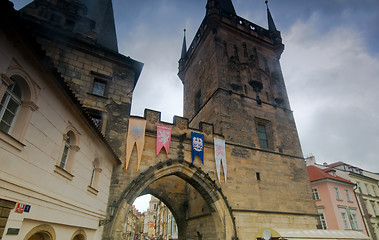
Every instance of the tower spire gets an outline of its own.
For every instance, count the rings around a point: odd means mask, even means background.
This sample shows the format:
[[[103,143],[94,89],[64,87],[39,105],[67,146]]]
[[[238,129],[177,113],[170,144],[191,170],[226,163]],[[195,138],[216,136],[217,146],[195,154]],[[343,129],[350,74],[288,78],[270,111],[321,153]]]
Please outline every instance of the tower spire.
[[[186,29],[184,29],[184,35],[182,49],[181,55],[181,59],[184,59],[186,55],[187,50],[186,45],[186,37],[185,32],[186,34]]]
[[[275,25],[274,21],[271,14],[269,10],[268,4],[268,0],[265,0],[266,5],[267,9],[268,25],[268,30],[271,31],[277,31],[277,29]]]

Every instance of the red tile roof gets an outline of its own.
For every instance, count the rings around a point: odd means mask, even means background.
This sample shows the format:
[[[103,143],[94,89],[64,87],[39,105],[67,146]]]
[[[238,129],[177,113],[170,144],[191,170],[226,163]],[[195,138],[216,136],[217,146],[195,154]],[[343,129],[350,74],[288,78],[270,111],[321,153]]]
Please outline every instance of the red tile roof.
[[[337,176],[335,177],[332,175],[327,173],[326,171],[330,172],[330,168],[328,169],[321,169],[315,166],[308,166],[307,168],[309,177],[311,182],[314,181],[325,179],[330,179],[347,183],[351,184],[355,184],[350,181],[341,177]]]

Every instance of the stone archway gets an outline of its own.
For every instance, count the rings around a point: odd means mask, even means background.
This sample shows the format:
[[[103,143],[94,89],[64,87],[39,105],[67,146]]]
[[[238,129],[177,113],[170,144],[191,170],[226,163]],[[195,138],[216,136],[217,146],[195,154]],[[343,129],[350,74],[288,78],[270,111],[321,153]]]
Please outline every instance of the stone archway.
[[[166,178],[174,176],[179,178],[189,184],[192,188],[196,190],[205,202],[209,210],[208,219],[212,219],[214,228],[212,231],[212,239],[237,239],[236,228],[234,218],[226,198],[219,187],[215,183],[204,171],[190,163],[182,160],[169,160],[164,162],[160,162],[141,173],[125,188],[117,202],[118,208],[115,215],[110,223],[106,226],[104,239],[120,239],[123,226],[122,225],[123,219],[128,210],[138,196],[146,192],[152,184]],[[176,216],[179,230],[179,239],[185,239],[187,233],[185,228],[187,224],[184,216],[180,216],[180,207],[170,206]],[[156,196],[160,194],[156,192],[152,194]]]
[[[80,230],[75,231],[72,236],[71,239],[72,240],[86,240],[87,238],[85,231],[82,229],[78,229]]]
[[[56,239],[56,235],[54,230],[52,226],[44,224],[37,226],[30,230],[24,238],[24,240],[54,240]]]

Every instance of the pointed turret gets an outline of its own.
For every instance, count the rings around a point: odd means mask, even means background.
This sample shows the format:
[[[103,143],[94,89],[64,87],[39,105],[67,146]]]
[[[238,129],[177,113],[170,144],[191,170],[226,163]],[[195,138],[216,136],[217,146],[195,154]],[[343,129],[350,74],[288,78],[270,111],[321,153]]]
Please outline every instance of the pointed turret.
[[[46,27],[58,32],[66,33],[85,42],[94,44],[107,49],[117,52],[118,50],[112,2],[111,0],[59,0],[55,1],[41,0],[35,0],[20,10],[24,18],[28,19],[35,22],[38,18],[38,22]]]
[[[80,0],[88,9],[88,17],[94,20],[96,24],[94,30],[98,35],[97,44],[117,52],[118,51],[116,31],[114,19],[112,0]]]
[[[214,8],[219,9],[223,12],[230,14],[236,15],[236,12],[233,5],[231,0],[208,0],[206,7],[208,13],[210,9]]]
[[[277,31],[277,29],[275,25],[274,21],[271,14],[269,10],[268,4],[268,0],[265,1],[267,9],[268,25],[268,30],[272,32]]]
[[[181,59],[184,59],[186,55],[187,50],[186,45],[186,34],[185,36],[186,29],[184,29],[184,35],[182,49],[181,55]]]

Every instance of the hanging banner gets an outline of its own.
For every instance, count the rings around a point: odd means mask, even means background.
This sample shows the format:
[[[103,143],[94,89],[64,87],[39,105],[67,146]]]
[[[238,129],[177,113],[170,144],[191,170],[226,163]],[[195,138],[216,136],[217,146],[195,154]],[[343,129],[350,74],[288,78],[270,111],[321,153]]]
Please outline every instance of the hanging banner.
[[[227,176],[227,168],[226,161],[225,144],[225,140],[214,137],[214,141],[215,157],[216,166],[217,174],[219,182],[221,182],[220,179],[220,174],[221,162],[223,167],[224,173],[225,182],[226,184]]]
[[[196,155],[198,155],[200,158],[203,165],[204,163],[203,159],[204,151],[204,135],[199,133],[193,132],[191,132],[192,148],[192,162],[193,164]]]
[[[163,146],[166,151],[166,155],[168,156],[169,148],[171,140],[171,127],[161,126],[162,125],[157,125],[157,130],[156,155],[158,156],[160,151],[162,148]]]
[[[137,170],[139,170],[140,165],[144,146],[144,140],[146,124],[146,120],[140,119],[134,119],[130,118],[129,120],[129,124],[127,140],[126,147],[126,154],[125,171],[128,171],[127,170],[132,152],[134,146],[136,143],[137,148],[138,162],[137,166]]]

